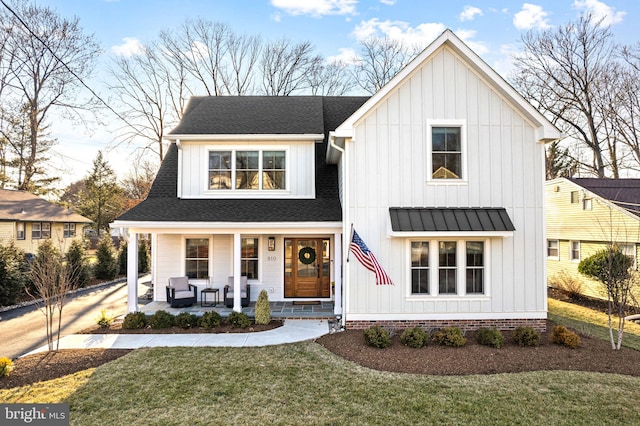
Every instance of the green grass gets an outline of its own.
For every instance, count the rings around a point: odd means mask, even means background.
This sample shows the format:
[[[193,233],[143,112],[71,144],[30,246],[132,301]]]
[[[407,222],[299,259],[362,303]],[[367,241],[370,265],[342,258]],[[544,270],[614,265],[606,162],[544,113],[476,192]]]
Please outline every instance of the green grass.
[[[588,336],[610,341],[607,315],[601,312],[593,310],[577,305],[548,298],[548,318],[556,323],[564,325],[575,330],[580,333]],[[636,350],[640,350],[640,325],[627,321],[625,324],[623,339],[623,346],[631,348]],[[615,327],[617,326],[614,321],[614,337],[616,337]]]
[[[246,424],[309,425],[412,425],[416,424],[525,425],[551,424],[556,425],[611,425],[640,424],[640,406],[636,403],[640,390],[640,378],[621,375],[562,371],[452,377],[424,376],[373,371],[343,360],[311,341],[296,344],[259,348],[154,348],[138,350],[92,371],[27,387],[0,392],[0,401],[33,402],[46,397],[46,402],[67,401],[71,406],[71,425],[173,425]],[[576,324],[593,335],[606,323],[606,316],[579,307],[550,301],[550,316],[556,322]],[[628,330],[624,341],[636,345],[640,337],[636,330]],[[56,390],[55,397],[48,396],[52,389]]]

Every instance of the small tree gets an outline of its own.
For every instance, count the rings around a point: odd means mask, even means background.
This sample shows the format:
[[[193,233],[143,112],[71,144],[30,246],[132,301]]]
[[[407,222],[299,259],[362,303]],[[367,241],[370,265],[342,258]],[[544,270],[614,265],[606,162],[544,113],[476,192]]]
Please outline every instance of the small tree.
[[[116,258],[114,245],[110,235],[104,235],[100,240],[97,247],[96,254],[97,261],[94,267],[94,276],[99,279],[111,280],[117,275],[118,269],[118,262]]]
[[[150,268],[150,262],[149,247],[147,241],[141,239],[138,246],[138,273],[145,273],[149,272]]]
[[[125,275],[127,272],[127,267],[128,247],[128,243],[126,242],[122,242],[120,246],[120,250],[118,256],[118,262],[119,272],[117,272],[121,275]]]
[[[24,273],[27,269],[27,265],[24,256],[24,252],[15,246],[12,241],[6,246],[0,245],[0,306],[9,305],[16,303],[21,295],[24,294],[26,283],[26,277]]]
[[[31,266],[29,273],[34,289],[30,296],[41,299],[41,310],[45,316],[48,351],[53,351],[54,333],[56,336],[57,344],[55,350],[59,350],[59,344],[63,309],[65,305],[67,293],[74,289],[77,282],[76,272],[69,262],[65,262],[59,250],[55,248],[50,240],[45,240],[40,246],[36,257]],[[57,310],[57,327],[55,322]]]
[[[578,266],[578,270],[581,274],[601,282],[605,287],[607,298],[607,310],[611,344],[613,349],[621,349],[626,313],[629,307],[633,287],[637,281],[636,274],[632,273],[633,259],[623,254],[617,245],[613,244],[606,248],[581,261]],[[617,326],[617,342],[614,338],[613,327],[613,315],[618,315]]]
[[[259,294],[255,307],[255,324],[269,324],[271,320],[271,312],[267,292],[263,289]]]
[[[89,283],[91,276],[90,266],[87,260],[86,251],[82,242],[78,240],[73,240],[66,255],[66,259],[72,269],[76,272],[75,275],[76,282],[74,284],[75,287],[85,287]]]

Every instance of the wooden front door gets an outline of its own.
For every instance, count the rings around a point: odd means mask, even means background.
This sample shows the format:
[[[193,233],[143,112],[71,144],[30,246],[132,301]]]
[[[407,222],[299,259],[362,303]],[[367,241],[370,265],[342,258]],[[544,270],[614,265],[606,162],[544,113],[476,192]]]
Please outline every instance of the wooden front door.
[[[317,238],[285,238],[284,242],[285,248],[285,298],[330,298],[330,264],[329,239]]]

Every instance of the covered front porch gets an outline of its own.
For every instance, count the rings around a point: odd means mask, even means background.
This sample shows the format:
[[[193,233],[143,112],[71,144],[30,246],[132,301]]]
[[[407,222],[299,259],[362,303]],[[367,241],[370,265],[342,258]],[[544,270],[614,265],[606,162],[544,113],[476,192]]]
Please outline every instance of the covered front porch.
[[[298,304],[294,302],[277,301],[270,302],[271,314],[272,319],[332,319],[336,317],[334,310],[334,303],[331,301],[326,301],[309,304]],[[214,311],[219,313],[223,318],[228,317],[230,313],[235,310],[232,308],[228,308],[223,304],[219,304],[215,306],[203,306],[199,303],[189,307],[175,308],[171,308],[167,302],[159,301],[153,301],[140,306],[139,310],[148,315],[153,315],[156,311],[163,310],[172,314],[176,315],[182,312],[188,312],[199,316],[207,312]],[[249,307],[242,307],[242,312],[252,318],[255,317],[255,302],[250,302]]]

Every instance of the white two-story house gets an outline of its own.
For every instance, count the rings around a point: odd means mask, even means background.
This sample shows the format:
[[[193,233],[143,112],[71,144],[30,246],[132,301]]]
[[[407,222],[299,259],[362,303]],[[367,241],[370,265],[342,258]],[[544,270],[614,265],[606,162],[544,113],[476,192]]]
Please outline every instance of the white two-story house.
[[[438,326],[454,323],[466,328],[494,325],[505,329],[525,324],[544,329],[546,316],[544,197],[544,143],[559,137],[559,131],[450,31],[446,31],[373,97],[193,97],[179,125],[168,135],[170,146],[148,198],[116,220],[112,226],[125,229],[134,242],[142,232],[152,235],[152,271],[156,287],[155,300],[164,300],[163,288],[169,277],[187,275],[192,284],[222,288],[231,276],[234,287],[239,290],[242,275],[251,283],[251,301],[265,288],[271,301],[334,300],[335,312],[347,327],[362,328],[379,322],[399,328],[413,325]],[[376,286],[376,276],[348,252],[355,229],[394,284]],[[129,250],[130,310],[136,310],[136,250]],[[235,296],[234,309],[240,310],[240,295]]]

